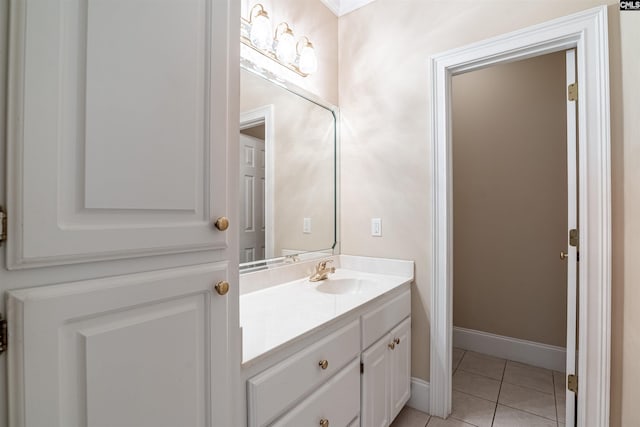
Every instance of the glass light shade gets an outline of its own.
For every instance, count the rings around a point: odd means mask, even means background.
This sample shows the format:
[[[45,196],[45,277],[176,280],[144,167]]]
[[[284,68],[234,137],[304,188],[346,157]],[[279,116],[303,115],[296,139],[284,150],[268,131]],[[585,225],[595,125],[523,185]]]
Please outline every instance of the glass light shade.
[[[317,61],[315,53],[313,46],[308,42],[302,49],[300,53],[299,63],[298,67],[302,73],[307,74],[314,73],[317,69]]]
[[[250,38],[252,44],[257,47],[264,50],[270,49],[272,44],[271,33],[271,26],[270,21],[266,13],[260,13],[252,19],[251,23]]]
[[[276,48],[276,55],[279,60],[287,64],[290,64],[294,62],[296,57],[296,49],[295,42],[293,34],[289,31],[284,32],[278,36],[278,40]]]

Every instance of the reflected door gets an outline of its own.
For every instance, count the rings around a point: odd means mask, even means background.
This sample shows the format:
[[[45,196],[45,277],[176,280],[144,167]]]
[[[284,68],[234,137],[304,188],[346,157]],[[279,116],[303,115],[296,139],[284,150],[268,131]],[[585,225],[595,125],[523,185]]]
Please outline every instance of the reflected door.
[[[239,240],[240,254],[240,263],[250,262],[265,259],[265,210],[264,206],[265,194],[265,140],[241,133],[240,138],[240,196],[242,203],[240,203],[240,236]]]

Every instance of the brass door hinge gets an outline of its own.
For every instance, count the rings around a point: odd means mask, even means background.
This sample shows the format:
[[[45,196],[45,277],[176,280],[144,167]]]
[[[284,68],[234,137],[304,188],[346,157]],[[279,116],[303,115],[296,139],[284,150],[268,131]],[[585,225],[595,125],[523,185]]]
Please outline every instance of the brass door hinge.
[[[1,205],[0,208],[0,247],[2,244],[2,242],[6,241],[7,237],[7,215],[5,210]]]
[[[571,229],[569,232],[569,244],[574,247],[577,247],[579,242],[579,237],[578,230],[576,229]]]
[[[578,88],[577,83],[573,83],[568,86],[568,100],[571,101],[576,101],[578,98]]]
[[[8,336],[7,320],[3,319],[2,315],[0,313],[0,354],[4,353],[7,350]]]
[[[577,375],[572,374],[567,376],[567,389],[575,393],[579,392],[578,391],[578,379]]]

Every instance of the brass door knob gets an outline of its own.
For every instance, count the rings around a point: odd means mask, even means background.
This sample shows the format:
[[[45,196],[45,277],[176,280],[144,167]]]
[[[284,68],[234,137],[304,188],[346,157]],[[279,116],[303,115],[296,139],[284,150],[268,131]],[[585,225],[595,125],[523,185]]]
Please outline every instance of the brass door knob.
[[[392,350],[396,349],[395,348],[395,344],[396,346],[395,342],[391,342],[393,343],[388,344],[388,347]]]
[[[322,359],[324,360],[319,361],[319,366],[324,370],[326,370],[327,369],[329,365],[328,360]]]
[[[567,253],[563,251],[561,251],[560,254],[560,259],[562,260],[566,260],[568,257],[568,253]]]
[[[394,341],[396,345],[400,344],[400,340],[399,338],[395,338]]]
[[[216,228],[220,230],[220,231],[224,231],[228,229],[229,225],[229,221],[226,217],[222,216],[222,217],[217,218],[214,224]]]
[[[229,283],[226,281],[219,281],[214,287],[218,294],[221,295],[225,295],[228,293],[229,289]]]
[[[321,427],[329,427],[329,420],[322,418],[319,423]]]

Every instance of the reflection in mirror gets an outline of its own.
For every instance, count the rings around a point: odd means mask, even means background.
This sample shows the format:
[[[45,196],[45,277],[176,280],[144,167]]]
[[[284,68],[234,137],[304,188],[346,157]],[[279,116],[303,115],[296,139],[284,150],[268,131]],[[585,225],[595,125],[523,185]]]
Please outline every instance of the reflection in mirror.
[[[312,97],[300,89],[281,85],[242,67],[241,71],[240,176],[240,266],[242,271],[264,267],[270,262],[304,256],[310,252],[322,252],[331,254],[336,242],[336,130],[335,108]]]

